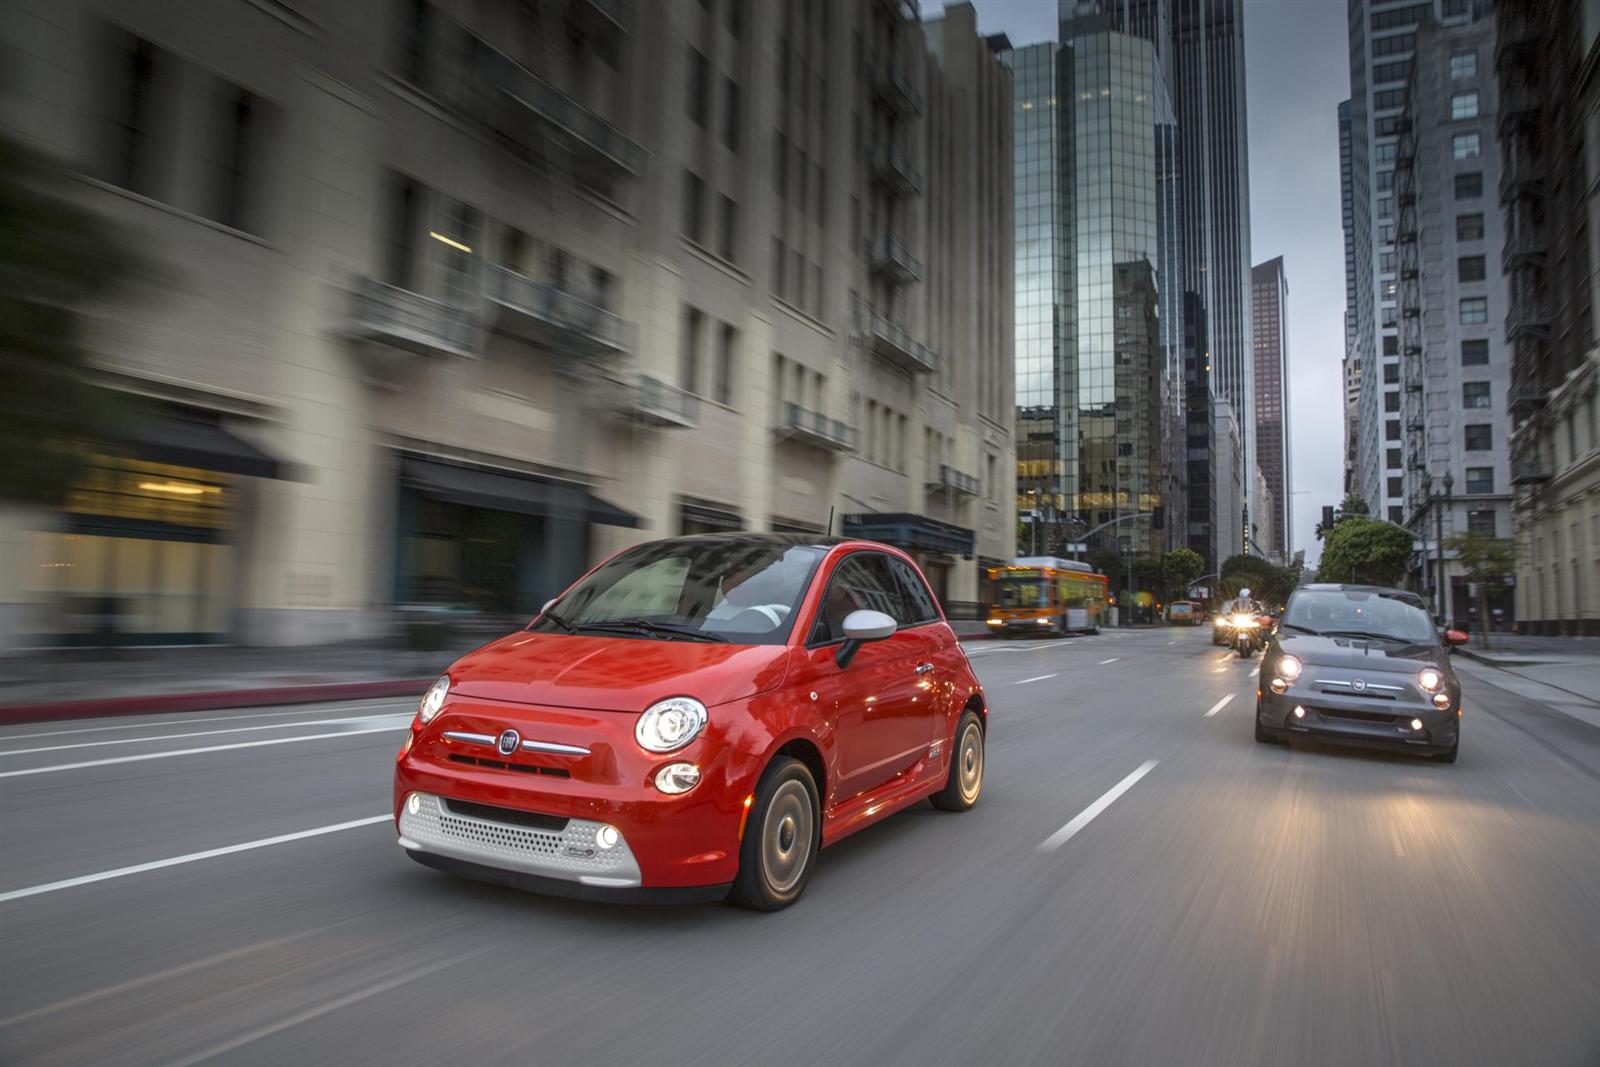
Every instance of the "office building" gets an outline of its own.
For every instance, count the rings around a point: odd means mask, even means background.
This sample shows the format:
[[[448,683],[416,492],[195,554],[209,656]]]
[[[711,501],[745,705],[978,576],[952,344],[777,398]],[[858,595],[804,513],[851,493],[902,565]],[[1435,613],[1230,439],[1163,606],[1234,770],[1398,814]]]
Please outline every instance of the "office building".
[[[1497,537],[1511,537],[1509,355],[1503,327],[1507,306],[1507,283],[1491,253],[1504,243],[1500,213],[1484,210],[1478,191],[1503,189],[1501,162],[1495,148],[1499,99],[1491,67],[1495,38],[1492,18],[1445,27],[1429,19],[1418,27],[1396,159],[1399,338],[1398,390],[1385,386],[1385,403],[1399,404],[1402,439],[1384,445],[1401,453],[1406,522],[1428,550],[1413,560],[1417,585],[1430,593],[1439,614],[1466,623],[1466,576],[1438,541],[1466,531]],[[1499,588],[1489,598],[1506,624],[1514,621],[1510,589]]]
[[[1269,554],[1281,560],[1292,554],[1292,468],[1290,443],[1288,285],[1281,255],[1252,268],[1252,341],[1254,352],[1254,385],[1256,466],[1271,495],[1270,509],[1263,500],[1250,509]]]
[[[1520,629],[1543,634],[1600,633],[1600,353],[1596,350],[1597,267],[1600,263],[1600,203],[1591,192],[1600,178],[1600,87],[1594,74],[1600,61],[1600,12],[1575,0],[1502,0],[1496,6],[1495,74],[1498,80],[1502,177],[1498,189],[1504,228],[1502,263],[1509,291],[1504,333],[1511,350],[1509,389],[1511,471],[1517,555],[1515,602]]]
[[[386,635],[402,605],[463,608],[495,628],[525,617],[601,555],[641,539],[724,528],[827,532],[873,536],[911,549],[949,605],[976,602],[980,565],[1014,553],[1010,79],[962,4],[925,23],[914,0],[822,0],[803,6],[730,0],[451,2],[223,5],[206,14],[153,0],[22,0],[0,15],[12,91],[0,101],[5,133],[64,158],[82,174],[70,193],[126,232],[164,280],[153,297],[98,313],[89,338],[106,384],[146,398],[161,414],[127,441],[100,445],[95,469],[55,516],[4,512],[0,587],[7,646],[107,639],[134,642],[317,643]]]
[[[1400,414],[1386,395],[1398,390],[1397,374],[1400,357],[1394,166],[1402,111],[1419,25],[1430,19],[1452,26],[1469,20],[1485,0],[1431,0],[1402,4],[1381,0],[1349,0],[1351,183],[1357,201],[1353,213],[1358,232],[1353,269],[1359,317],[1370,294],[1372,343],[1369,351],[1363,337],[1356,425],[1359,435],[1353,491],[1365,501],[1370,515],[1403,524],[1405,517],[1405,498],[1389,490],[1403,491],[1403,465],[1390,466],[1392,441],[1398,441]]]
[[[1217,428],[1214,423],[1210,365],[1205,347],[1206,325],[1204,306],[1198,294],[1186,291],[1183,295],[1184,367],[1186,439],[1185,462],[1187,503],[1186,546],[1200,555],[1206,563],[1205,573],[1217,573],[1223,556],[1219,556],[1215,526],[1217,503],[1213,479],[1216,465]]]
[[[1361,449],[1360,400],[1363,367],[1374,360],[1373,287],[1366,281],[1371,258],[1370,199],[1364,192],[1368,182],[1366,163],[1368,143],[1364,127],[1357,129],[1350,99],[1338,104],[1341,193],[1341,221],[1343,233],[1345,274],[1344,355],[1341,368],[1344,390],[1343,495],[1358,494]]]

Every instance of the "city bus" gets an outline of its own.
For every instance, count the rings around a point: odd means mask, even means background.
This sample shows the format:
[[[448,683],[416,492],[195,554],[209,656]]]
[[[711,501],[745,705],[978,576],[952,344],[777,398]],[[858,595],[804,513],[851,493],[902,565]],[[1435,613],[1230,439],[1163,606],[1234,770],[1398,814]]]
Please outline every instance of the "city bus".
[[[1062,634],[1076,632],[1098,632],[1109,608],[1109,580],[1085,563],[1051,557],[1020,557],[1008,565],[992,567],[987,570],[989,606],[986,621],[991,632],[1006,634]]]

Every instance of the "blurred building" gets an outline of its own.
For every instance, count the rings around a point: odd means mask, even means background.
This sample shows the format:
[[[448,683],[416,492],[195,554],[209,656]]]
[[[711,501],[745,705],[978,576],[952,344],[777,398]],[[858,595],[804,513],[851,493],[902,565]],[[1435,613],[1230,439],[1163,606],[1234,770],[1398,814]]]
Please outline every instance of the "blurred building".
[[[1517,551],[1516,612],[1522,629],[1540,633],[1600,633],[1600,354],[1596,348],[1597,267],[1600,263],[1600,205],[1594,192],[1600,179],[1600,10],[1576,0],[1500,0],[1496,7],[1495,73],[1498,79],[1502,176],[1498,190],[1505,231],[1501,262],[1509,286],[1504,335],[1510,347],[1509,409],[1511,418],[1510,461]]]
[[[1223,397],[1214,395],[1212,403],[1212,423],[1214,427],[1214,484],[1220,488],[1234,484],[1240,480],[1243,463],[1243,448],[1238,419],[1232,402]],[[1234,499],[1231,505],[1227,503],[1224,492],[1219,488],[1216,493],[1218,502],[1214,527],[1217,562],[1217,568],[1230,557],[1240,554],[1249,554],[1251,550],[1246,523],[1248,519],[1239,499]]]
[[[1281,255],[1252,268],[1252,336],[1254,367],[1255,444],[1256,464],[1271,495],[1270,509],[1264,500],[1253,505],[1250,511],[1270,554],[1282,561],[1290,555],[1292,536],[1292,468],[1290,447],[1288,285]]]
[[[923,24],[915,0],[819,0],[807,5],[725,0],[537,0],[512,6],[421,0],[305,5],[264,0],[197,9],[150,0],[21,0],[0,14],[11,92],[0,104],[6,130],[71,160],[84,174],[77,194],[126,231],[167,276],[160,294],[98,316],[92,343],[109,382],[150,399],[163,415],[111,444],[61,516],[10,516],[8,544],[25,543],[29,561],[1,587],[12,642],[92,640],[312,643],[384,634],[399,604],[464,610],[499,620],[526,616],[602,554],[642,538],[723,528],[834,531],[889,540],[915,552],[949,603],[976,601],[980,562],[1010,556],[1014,541],[1010,77],[979,36],[970,5]]]
[[[1207,574],[1218,573],[1223,556],[1219,555],[1216,531],[1217,500],[1213,477],[1216,469],[1217,429],[1213,415],[1213,395],[1209,354],[1205,348],[1207,329],[1203,302],[1197,293],[1185,291],[1183,316],[1186,443],[1186,546],[1200,555],[1205,561]]]
[[[1346,310],[1344,317],[1345,351],[1342,368],[1344,391],[1344,427],[1343,494],[1360,496],[1360,472],[1364,469],[1361,457],[1364,437],[1361,431],[1361,388],[1364,365],[1375,361],[1374,291],[1369,283],[1372,233],[1370,221],[1371,199],[1366,193],[1368,187],[1367,154],[1369,144],[1364,126],[1358,128],[1350,99],[1338,104],[1338,119],[1341,173],[1341,218],[1344,240]]]
[[[1466,579],[1453,559],[1444,558],[1441,579],[1439,540],[1465,531],[1506,538],[1511,534],[1508,389],[1509,352],[1502,326],[1507,308],[1507,284],[1490,251],[1502,247],[1503,229],[1499,213],[1482,209],[1481,190],[1506,190],[1495,142],[1500,110],[1491,64],[1496,47],[1492,18],[1444,27],[1430,19],[1418,27],[1396,159],[1399,338],[1398,389],[1386,384],[1385,404],[1399,406],[1402,439],[1384,443],[1400,462],[1406,523],[1429,550],[1413,562],[1419,586],[1430,591],[1440,615],[1466,620]],[[1509,590],[1501,589],[1491,598],[1505,622],[1513,621]]]
[[[1386,394],[1397,392],[1400,355],[1394,168],[1401,117],[1419,26],[1428,19],[1455,26],[1490,6],[1487,0],[1428,0],[1399,4],[1384,0],[1349,0],[1349,48],[1352,95],[1349,126],[1353,145],[1347,170],[1356,202],[1352,224],[1365,234],[1357,237],[1353,264],[1358,329],[1365,327],[1366,309],[1371,308],[1373,339],[1369,349],[1364,337],[1356,346],[1361,358],[1355,482],[1351,490],[1364,499],[1371,516],[1398,523],[1405,522],[1404,469],[1390,446],[1401,439],[1400,414]],[[1479,196],[1485,208],[1492,204],[1492,190]]]

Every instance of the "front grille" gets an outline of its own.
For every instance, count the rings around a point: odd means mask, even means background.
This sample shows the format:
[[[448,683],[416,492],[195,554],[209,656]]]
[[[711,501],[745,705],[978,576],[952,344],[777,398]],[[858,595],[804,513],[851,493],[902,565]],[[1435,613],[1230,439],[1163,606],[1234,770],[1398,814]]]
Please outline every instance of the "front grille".
[[[447,810],[452,813],[497,822],[558,833],[566,828],[568,822],[567,818],[517,810],[451,798],[443,801]]]
[[[561,778],[571,778],[571,773],[565,769],[533,765],[511,763],[501,760],[455,753],[451,753],[447,757],[449,761],[475,766],[538,775],[544,775]]]
[[[508,850],[516,853],[555,857],[562,853],[562,840],[558,833],[501,825],[476,819],[459,818],[445,812],[438,817],[438,826],[444,834],[463,842],[496,850]]]
[[[1394,725],[1397,720],[1395,716],[1390,714],[1343,709],[1332,710],[1328,709],[1320,709],[1319,713],[1323,718],[1375,724]]]
[[[1342,709],[1336,710],[1318,709],[1317,714],[1325,724],[1345,731],[1383,736],[1393,736],[1397,730],[1397,721],[1396,716]]]

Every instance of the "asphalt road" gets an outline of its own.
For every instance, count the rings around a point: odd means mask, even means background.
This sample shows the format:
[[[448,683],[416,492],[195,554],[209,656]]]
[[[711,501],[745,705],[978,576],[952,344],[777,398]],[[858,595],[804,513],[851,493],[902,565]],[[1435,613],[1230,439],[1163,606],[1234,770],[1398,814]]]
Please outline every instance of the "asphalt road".
[[[1223,657],[1199,629],[970,646],[993,705],[985,794],[974,812],[950,816],[920,805],[825,852],[805,900],[785,913],[758,916],[727,907],[625,908],[553,900],[454,879],[406,860],[386,819],[391,762],[412,707],[401,701],[17,726],[0,735],[0,1065],[490,1063],[1355,1065],[1376,1064],[1600,1065],[1600,731],[1495,684],[1489,669],[1467,676],[1463,755],[1456,766],[1310,745],[1262,747],[1251,740],[1252,662]]]

